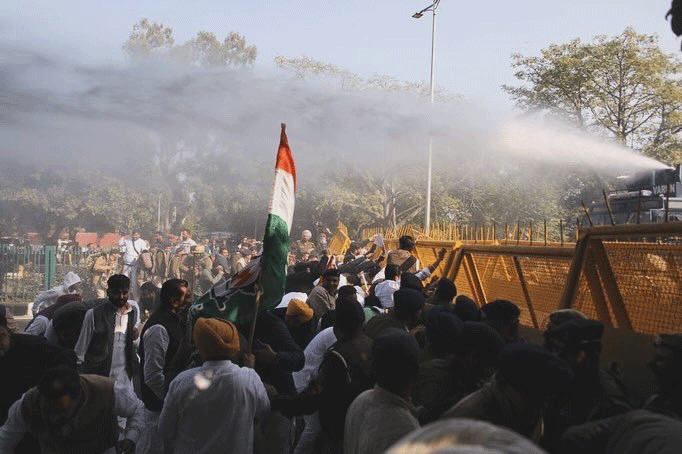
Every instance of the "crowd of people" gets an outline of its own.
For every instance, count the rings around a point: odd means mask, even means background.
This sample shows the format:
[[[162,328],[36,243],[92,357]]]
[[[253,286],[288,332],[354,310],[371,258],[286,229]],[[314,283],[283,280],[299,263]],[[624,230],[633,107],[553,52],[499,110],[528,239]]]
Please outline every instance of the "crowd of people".
[[[0,452],[5,453],[359,453],[656,453],[678,452],[682,446],[682,335],[662,334],[655,338],[656,358],[651,364],[659,390],[643,404],[635,401],[614,371],[600,369],[604,325],[573,309],[556,310],[547,320],[541,345],[524,340],[519,327],[520,308],[509,300],[494,300],[481,307],[436,272],[447,251],[441,250],[432,264],[421,264],[414,254],[415,239],[401,236],[398,249],[386,251],[381,241],[353,242],[344,258],[330,255],[326,235],[315,242],[307,230],[292,244],[284,297],[276,308],[259,312],[253,325],[239,326],[223,319],[199,318],[189,327],[187,311],[193,301],[212,286],[240,270],[259,252],[259,245],[245,238],[238,246],[238,258],[225,248],[203,249],[184,231],[177,245],[166,244],[161,234],[149,245],[134,231],[114,254],[104,254],[92,264],[101,269],[98,299],[82,299],[78,275],[68,273],[62,284],[41,294],[34,305],[35,317],[21,334],[8,310],[0,305]],[[114,269],[109,257],[118,254],[123,258]],[[155,258],[148,273],[145,253]]]

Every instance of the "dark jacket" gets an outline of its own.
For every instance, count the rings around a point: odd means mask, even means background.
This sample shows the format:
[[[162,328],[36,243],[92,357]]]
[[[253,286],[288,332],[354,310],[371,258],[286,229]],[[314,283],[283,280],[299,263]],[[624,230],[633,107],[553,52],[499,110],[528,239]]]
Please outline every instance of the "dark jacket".
[[[494,376],[481,389],[467,396],[446,412],[441,419],[456,418],[464,418],[487,421],[495,425],[505,427],[514,431],[537,443],[540,439],[543,422],[541,414],[529,414],[523,410],[523,398],[508,385],[507,393],[504,391],[498,377]]]
[[[638,410],[621,415],[570,428],[562,437],[555,452],[559,454],[579,453],[584,454],[672,454],[682,452],[682,422],[668,417],[643,410]]]
[[[607,418],[628,412],[632,410],[623,393],[617,394],[612,388],[618,391],[616,387],[607,386],[606,382],[608,377],[595,371],[594,376],[578,378],[565,393],[550,401],[545,410],[545,417],[546,425],[542,444],[545,449],[553,451],[556,443],[562,435],[568,428],[589,422]]]
[[[185,331],[185,327],[181,319],[174,313],[170,310],[165,308],[159,308],[150,316],[143,329],[140,338],[141,339],[139,348],[140,364],[141,398],[146,408],[152,411],[161,411],[163,406],[163,400],[158,398],[154,392],[145,384],[144,375],[144,364],[145,360],[144,343],[144,335],[150,327],[157,325],[162,325],[168,334],[169,340],[168,347],[165,353],[164,371],[164,376],[166,380],[165,387],[166,393],[170,382],[168,379],[172,361],[184,337]]]
[[[272,409],[288,416],[311,414],[319,410],[321,430],[313,451],[321,453],[343,453],[343,438],[346,413],[354,399],[362,392],[373,387],[374,381],[371,372],[371,352],[372,340],[364,334],[360,334],[351,339],[337,342],[328,350],[323,359],[317,379],[313,380],[307,389],[297,396],[275,396],[271,401]]]
[[[64,349],[50,344],[42,337],[20,334],[13,334],[10,341],[11,345],[8,353],[0,357],[0,426],[6,421],[9,408],[16,401],[29,389],[37,384],[46,370],[59,365],[65,365],[76,368],[76,357],[73,350]]]
[[[476,391],[476,387],[465,383],[463,378],[467,374],[459,365],[455,358],[435,358],[420,364],[417,380],[412,393],[412,403],[418,407],[422,407],[418,416],[420,423],[424,425],[435,421],[446,411],[452,407],[469,394]]]
[[[38,438],[41,449],[44,454],[81,453],[101,453],[113,446],[118,438],[118,427],[117,420],[114,410],[114,382],[107,378],[90,375],[80,376],[81,392],[78,398],[80,400],[76,413],[69,423],[69,435],[57,436],[48,429],[41,407],[39,395],[37,388],[32,388],[26,395],[22,401],[22,413],[30,432]]]
[[[270,312],[264,312],[258,315],[254,337],[256,341],[269,345],[277,353],[278,359],[275,365],[256,364],[256,371],[264,383],[268,383],[275,387],[280,394],[296,395],[296,390],[291,372],[300,371],[305,363],[305,357],[303,351],[297,344],[291,335],[285,323],[275,315]],[[259,345],[254,345],[255,350]]]
[[[381,332],[389,328],[394,328],[402,330],[405,330],[405,326],[403,322],[394,317],[393,314],[379,314],[368,321],[365,325],[365,332],[370,338],[374,339],[381,334]]]
[[[348,409],[355,398],[364,391],[373,387],[374,381],[371,371],[371,351],[372,341],[366,334],[361,334],[349,341],[339,341],[331,347],[326,354],[320,367],[320,375],[321,389],[319,413],[320,424],[324,433],[333,438],[338,438],[342,439],[346,414]]]
[[[107,377],[110,375],[110,370],[112,361],[116,308],[109,302],[93,308],[94,322],[94,329],[91,341],[85,356],[82,368],[82,373],[99,375]],[[134,339],[134,332],[136,317],[136,310],[134,306],[128,317],[126,332],[125,354],[126,358],[126,371],[128,376],[132,378],[137,369],[138,365],[133,343]]]

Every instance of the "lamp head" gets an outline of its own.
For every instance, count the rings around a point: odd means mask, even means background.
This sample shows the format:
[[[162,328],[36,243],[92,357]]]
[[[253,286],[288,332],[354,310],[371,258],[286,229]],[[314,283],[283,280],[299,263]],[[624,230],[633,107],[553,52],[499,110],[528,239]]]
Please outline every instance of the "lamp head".
[[[423,15],[423,13],[421,12],[417,12],[411,16],[414,17],[412,18],[418,19],[422,17]]]

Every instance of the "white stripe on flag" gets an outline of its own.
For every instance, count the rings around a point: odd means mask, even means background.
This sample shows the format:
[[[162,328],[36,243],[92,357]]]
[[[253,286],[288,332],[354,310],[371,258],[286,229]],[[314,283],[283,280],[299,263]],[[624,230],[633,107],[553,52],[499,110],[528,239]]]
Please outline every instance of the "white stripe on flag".
[[[289,234],[291,230],[295,201],[295,193],[293,176],[289,173],[277,167],[275,173],[273,192],[270,206],[269,213],[277,216],[286,222]]]

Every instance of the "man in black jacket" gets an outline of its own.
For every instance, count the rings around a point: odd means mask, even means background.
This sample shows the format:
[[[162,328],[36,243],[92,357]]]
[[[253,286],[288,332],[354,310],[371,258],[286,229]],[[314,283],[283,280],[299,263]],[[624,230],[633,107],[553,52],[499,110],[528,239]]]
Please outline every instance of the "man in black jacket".
[[[302,370],[305,362],[305,357],[303,351],[296,343],[284,322],[271,312],[264,312],[258,315],[254,338],[253,352],[256,358],[256,365],[255,369],[263,382],[272,385],[279,395],[296,395],[296,390],[291,372]],[[289,452],[292,443],[291,436],[291,419],[277,412],[272,411],[267,413],[260,419],[256,433],[256,452],[262,453],[277,452]]]
[[[143,434],[138,445],[140,452],[160,452],[161,439],[158,435],[156,428],[170,381],[169,373],[172,362],[181,345],[185,335],[185,321],[180,315],[181,310],[188,302],[189,285],[187,281],[180,279],[170,279],[163,283],[160,293],[160,305],[151,315],[142,330],[139,354],[141,365],[140,371],[141,397],[145,407],[145,425],[148,433]]]
[[[128,302],[130,279],[124,275],[118,274],[110,277],[107,282],[107,291],[108,301],[86,312],[79,338],[74,349],[83,373],[105,376],[133,389],[132,378],[138,367],[137,357],[134,350],[133,342],[137,335],[136,326],[139,319],[139,314],[137,308]]]

